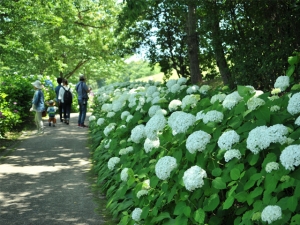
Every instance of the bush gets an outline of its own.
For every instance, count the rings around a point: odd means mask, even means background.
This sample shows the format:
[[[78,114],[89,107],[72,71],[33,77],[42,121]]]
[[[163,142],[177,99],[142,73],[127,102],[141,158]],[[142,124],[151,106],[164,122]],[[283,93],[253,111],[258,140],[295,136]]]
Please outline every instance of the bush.
[[[298,203],[300,198],[300,128],[299,89],[297,85],[288,90],[284,90],[284,85],[279,82],[271,92],[263,93],[250,86],[240,86],[232,93],[224,86],[213,89],[206,85],[200,86],[185,86],[185,79],[167,81],[166,86],[155,83],[126,83],[107,86],[100,89],[96,95],[93,115],[89,118],[91,132],[93,169],[98,175],[98,183],[108,198],[107,207],[122,224],[207,224],[212,225],[223,224],[300,224],[300,207]],[[289,80],[282,76],[284,81]]]

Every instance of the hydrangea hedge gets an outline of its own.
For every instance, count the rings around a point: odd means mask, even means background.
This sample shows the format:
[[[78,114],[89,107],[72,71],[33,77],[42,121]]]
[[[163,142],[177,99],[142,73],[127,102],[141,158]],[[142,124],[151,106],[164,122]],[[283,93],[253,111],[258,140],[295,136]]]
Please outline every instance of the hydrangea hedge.
[[[292,85],[288,76],[279,76],[272,91],[264,93],[249,86],[238,86],[236,91],[230,92],[227,87],[212,88],[208,86],[186,85],[187,79],[170,80],[165,84],[151,82],[147,83],[119,83],[103,87],[95,94],[93,115],[89,118],[92,143],[92,156],[94,169],[98,176],[98,182],[108,197],[107,207],[120,224],[168,224],[172,225],[197,224],[221,225],[254,224],[300,224],[300,166],[300,128],[300,98],[299,85]]]

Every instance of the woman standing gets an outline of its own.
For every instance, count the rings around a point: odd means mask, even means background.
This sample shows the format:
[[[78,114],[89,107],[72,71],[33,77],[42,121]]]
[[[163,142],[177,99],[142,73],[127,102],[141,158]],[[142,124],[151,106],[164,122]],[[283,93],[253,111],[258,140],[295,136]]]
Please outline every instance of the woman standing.
[[[43,86],[39,80],[34,81],[36,82],[30,83],[34,86],[35,92],[32,101],[32,106],[30,110],[31,111],[35,111],[35,121],[37,128],[37,133],[35,134],[43,134],[44,132],[44,128],[42,118],[42,113],[45,109],[44,100],[44,95],[42,91],[43,87]]]
[[[64,113],[64,121],[68,126],[69,124],[70,116],[72,101],[72,93],[69,86],[68,87],[68,82],[67,80],[63,80],[63,85],[60,89],[59,91],[58,100],[61,102],[63,111]]]

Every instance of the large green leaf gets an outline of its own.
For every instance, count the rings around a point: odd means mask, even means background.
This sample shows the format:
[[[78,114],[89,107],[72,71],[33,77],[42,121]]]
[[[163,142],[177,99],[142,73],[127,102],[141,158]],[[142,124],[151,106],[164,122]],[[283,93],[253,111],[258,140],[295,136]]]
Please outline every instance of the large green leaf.
[[[215,178],[212,182],[212,186],[217,189],[224,189],[226,188],[226,184],[222,179],[221,177],[219,177]]]
[[[200,224],[203,224],[205,219],[205,213],[203,209],[200,208],[198,209],[194,212],[194,217],[193,217],[196,222]]]
[[[240,177],[240,170],[236,168],[233,168],[230,172],[230,176],[232,180],[238,180]]]
[[[223,204],[223,209],[229,209],[232,205],[234,203],[234,199],[236,199],[232,196],[229,196],[225,201]]]
[[[203,210],[206,211],[211,211],[215,210],[218,206],[220,202],[220,200],[218,194],[214,194],[212,195],[207,199],[205,200]]]

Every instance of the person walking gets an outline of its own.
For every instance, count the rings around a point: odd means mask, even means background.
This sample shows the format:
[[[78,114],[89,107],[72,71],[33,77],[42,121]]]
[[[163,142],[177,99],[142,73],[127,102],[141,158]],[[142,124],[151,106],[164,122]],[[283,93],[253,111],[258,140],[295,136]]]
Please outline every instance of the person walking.
[[[78,96],[77,94],[78,99],[79,111],[78,123],[78,127],[87,127],[84,123],[86,116],[87,111],[88,93],[92,90],[86,85],[85,80],[86,82],[84,75],[80,75],[79,80],[79,81],[76,85],[76,89]]]
[[[37,127],[37,131],[36,134],[44,134],[44,128],[42,118],[42,112],[45,111],[44,96],[43,91],[42,93],[43,86],[39,80],[34,81],[36,82],[31,83],[33,86],[35,90],[34,95],[32,101],[32,106],[30,109],[30,111],[35,111],[35,122]]]
[[[70,87],[68,86],[68,82],[65,78],[63,81],[63,85],[60,89],[58,97],[59,102],[61,102],[62,106],[64,121],[68,126],[69,124],[70,119],[70,115],[71,109],[73,96]]]
[[[58,97],[61,86],[62,88],[61,82],[62,84],[62,79],[63,78],[59,77],[57,79],[58,86],[55,87],[56,99],[55,99],[57,103],[58,107],[59,114],[60,118],[60,121],[63,122],[62,111],[62,104],[59,102]]]
[[[55,127],[56,121],[55,115],[56,113],[57,107],[53,105],[55,104],[53,100],[50,100],[49,103],[49,107],[47,109],[49,120],[48,118],[49,125],[50,127],[52,122],[53,127]]]

